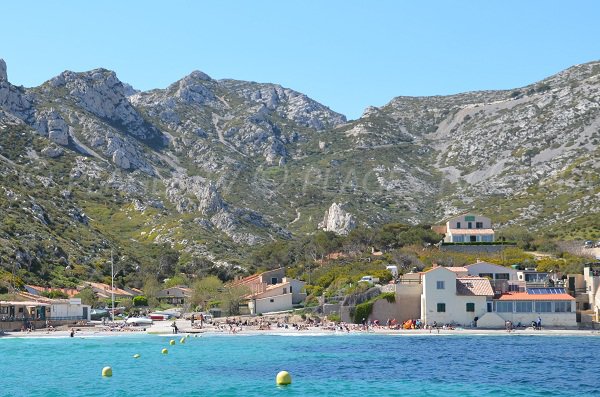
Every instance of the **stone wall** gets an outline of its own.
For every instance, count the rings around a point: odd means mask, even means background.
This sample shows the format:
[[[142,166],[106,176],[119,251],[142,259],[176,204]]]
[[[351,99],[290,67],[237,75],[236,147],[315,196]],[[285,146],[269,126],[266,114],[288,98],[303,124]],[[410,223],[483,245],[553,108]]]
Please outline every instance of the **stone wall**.
[[[484,253],[488,254],[493,253],[497,253],[501,252],[504,248],[515,247],[512,245],[468,245],[443,245],[439,248],[443,251],[447,251],[454,252],[471,254]]]

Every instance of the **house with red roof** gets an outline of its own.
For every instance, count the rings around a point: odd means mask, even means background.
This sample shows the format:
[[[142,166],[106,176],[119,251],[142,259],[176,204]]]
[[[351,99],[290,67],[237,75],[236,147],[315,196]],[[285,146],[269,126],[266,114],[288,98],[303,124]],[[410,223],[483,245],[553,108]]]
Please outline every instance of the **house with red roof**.
[[[488,311],[489,304],[495,295],[489,279],[483,277],[466,275],[466,268],[451,268],[438,266],[422,274],[421,318],[427,325],[435,325],[453,324],[465,326],[474,326],[478,319]]]
[[[280,268],[253,275],[236,281],[232,285],[248,289],[249,294],[246,297],[249,313],[254,314],[284,311],[293,309],[294,305],[301,303],[306,298],[306,294],[302,290],[305,283],[299,280],[289,278],[285,276],[285,268]]]

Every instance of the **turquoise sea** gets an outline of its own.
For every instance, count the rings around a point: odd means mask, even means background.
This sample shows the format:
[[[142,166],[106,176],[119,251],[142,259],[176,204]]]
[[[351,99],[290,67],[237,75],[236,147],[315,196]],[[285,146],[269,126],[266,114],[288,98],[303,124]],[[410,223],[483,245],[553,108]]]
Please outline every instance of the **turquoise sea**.
[[[491,336],[425,335],[349,335],[325,336],[253,335],[220,335],[187,338],[186,343],[169,346],[170,336],[141,335],[113,337],[61,338],[0,338],[0,396],[321,396],[600,396],[600,336],[525,336],[513,335]],[[291,373],[294,382],[290,386],[277,387],[274,380],[277,372],[284,369]],[[113,367],[113,378],[102,378],[101,369],[108,365]],[[169,348],[168,356],[161,354],[161,348]],[[138,360],[131,357],[136,353],[142,355]]]

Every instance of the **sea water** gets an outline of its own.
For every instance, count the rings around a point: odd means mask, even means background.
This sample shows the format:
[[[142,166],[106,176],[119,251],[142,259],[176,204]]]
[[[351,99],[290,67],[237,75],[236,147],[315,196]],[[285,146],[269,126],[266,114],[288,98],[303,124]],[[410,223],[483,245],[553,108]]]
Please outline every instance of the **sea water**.
[[[182,345],[179,336],[140,335],[115,337],[55,338],[0,338],[0,396],[310,396],[600,396],[600,336],[531,336],[509,335],[494,336],[460,335],[332,335],[328,336],[246,335],[190,336]],[[275,386],[275,376],[281,370],[288,370],[292,376],[293,384],[283,387]],[[106,365],[113,368],[112,378],[102,378],[101,371]],[[168,348],[168,355],[160,354],[163,348]],[[175,339],[176,345],[169,345],[170,339]]]

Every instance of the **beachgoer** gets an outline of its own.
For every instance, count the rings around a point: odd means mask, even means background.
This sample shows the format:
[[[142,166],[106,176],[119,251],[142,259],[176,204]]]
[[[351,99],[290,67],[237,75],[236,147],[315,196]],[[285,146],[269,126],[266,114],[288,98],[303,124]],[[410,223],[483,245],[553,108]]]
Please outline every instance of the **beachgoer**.
[[[542,321],[540,316],[538,316],[536,323],[538,331],[539,330],[541,330]]]
[[[195,318],[193,313],[191,316],[191,326],[194,326],[194,322]]]
[[[70,333],[70,337],[74,337],[75,333],[75,330],[73,329],[71,329]]]
[[[178,328],[176,322],[177,321],[173,321],[172,325],[173,329],[173,333],[176,334],[178,333]]]

